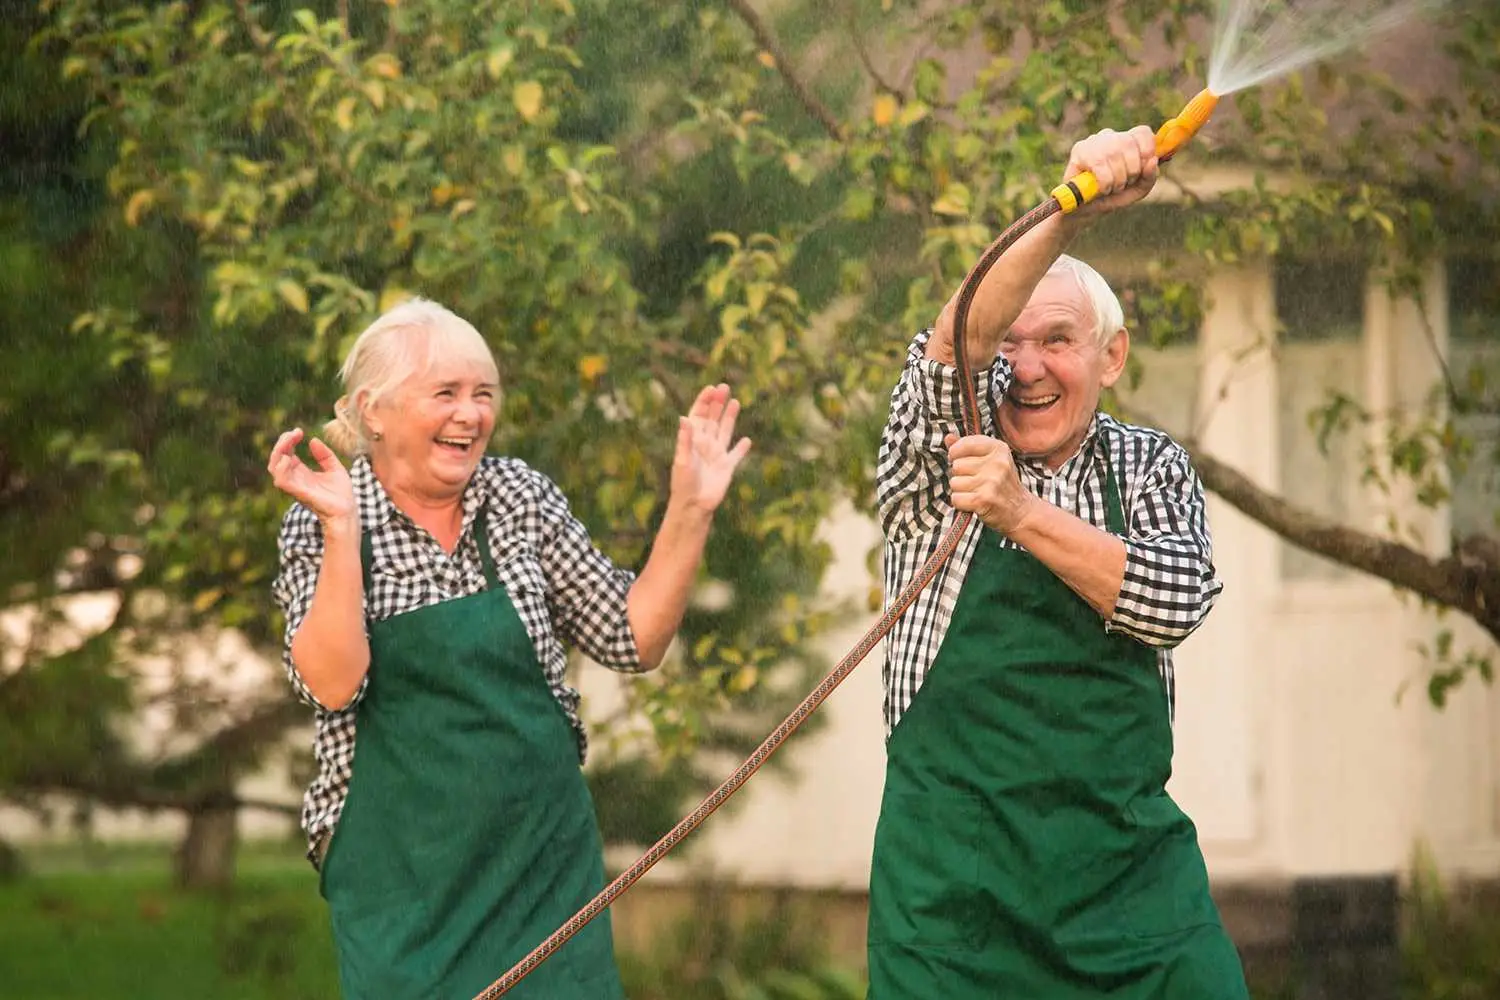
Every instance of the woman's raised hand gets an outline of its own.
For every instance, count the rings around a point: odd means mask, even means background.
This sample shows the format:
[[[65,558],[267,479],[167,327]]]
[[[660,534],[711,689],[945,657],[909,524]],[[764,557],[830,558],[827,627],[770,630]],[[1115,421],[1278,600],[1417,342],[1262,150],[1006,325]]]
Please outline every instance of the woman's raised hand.
[[[270,455],[268,469],[276,486],[312,511],[326,526],[332,522],[352,520],[355,516],[356,506],[352,482],[347,471],[331,448],[315,436],[307,444],[317,468],[309,467],[297,453],[296,448],[305,435],[299,427],[280,435]]]
[[[688,415],[680,419],[671,479],[672,499],[708,511],[714,511],[723,500],[738,465],[752,447],[750,439],[742,438],[731,446],[735,423],[740,410],[740,403],[732,397],[729,385],[721,384],[701,390]]]

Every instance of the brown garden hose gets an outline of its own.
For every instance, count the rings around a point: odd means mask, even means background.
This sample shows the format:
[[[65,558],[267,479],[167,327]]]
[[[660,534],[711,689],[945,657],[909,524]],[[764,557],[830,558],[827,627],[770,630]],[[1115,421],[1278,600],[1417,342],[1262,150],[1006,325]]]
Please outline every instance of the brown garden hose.
[[[504,995],[641,878],[746,783],[766,761],[829,696],[884,637],[932,579],[957,546],[974,516],[968,512],[959,512],[937,548],[908,585],[890,603],[880,618],[820,683],[724,782],[650,848],[646,853],[611,882],[570,919],[474,999],[491,1000]],[[964,433],[980,434],[981,425],[974,383],[962,331],[966,328],[969,309],[984,276],[1009,247],[1040,222],[1063,209],[1055,195],[1013,223],[990,245],[965,280],[956,302],[954,320],[954,351],[962,399]]]

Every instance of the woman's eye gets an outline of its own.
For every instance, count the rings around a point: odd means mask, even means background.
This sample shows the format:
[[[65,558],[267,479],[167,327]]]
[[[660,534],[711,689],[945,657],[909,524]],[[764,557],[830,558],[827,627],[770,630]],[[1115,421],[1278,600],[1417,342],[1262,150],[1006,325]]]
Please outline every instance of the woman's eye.
[[[454,394],[453,390],[449,389],[440,389],[437,393],[437,398],[444,399],[448,399],[453,398]]]

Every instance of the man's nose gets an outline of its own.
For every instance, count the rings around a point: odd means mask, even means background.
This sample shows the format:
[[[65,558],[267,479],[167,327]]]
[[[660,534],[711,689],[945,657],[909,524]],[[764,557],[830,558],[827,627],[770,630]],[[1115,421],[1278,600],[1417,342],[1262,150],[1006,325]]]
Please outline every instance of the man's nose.
[[[1032,345],[1020,343],[1007,354],[1016,380],[1025,383],[1039,382],[1045,374],[1040,351]]]

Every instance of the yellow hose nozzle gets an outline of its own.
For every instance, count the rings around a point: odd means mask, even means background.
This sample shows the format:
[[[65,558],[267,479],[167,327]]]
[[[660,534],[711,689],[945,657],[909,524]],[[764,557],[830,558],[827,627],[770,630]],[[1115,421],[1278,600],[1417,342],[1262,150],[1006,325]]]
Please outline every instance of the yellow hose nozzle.
[[[1179,114],[1163,124],[1156,133],[1156,152],[1160,162],[1166,162],[1209,120],[1219,100],[1218,96],[1205,88],[1191,99]],[[1098,195],[1098,181],[1091,172],[1084,172],[1052,189],[1051,196],[1057,200],[1064,213],[1070,213],[1079,207],[1092,201]]]

